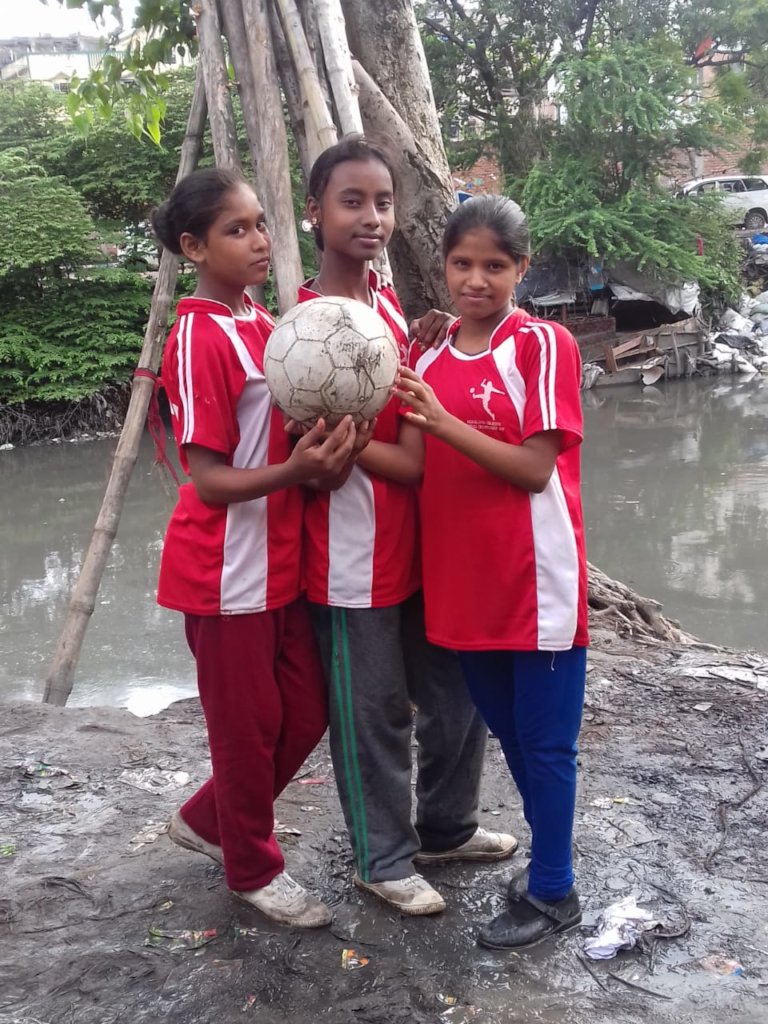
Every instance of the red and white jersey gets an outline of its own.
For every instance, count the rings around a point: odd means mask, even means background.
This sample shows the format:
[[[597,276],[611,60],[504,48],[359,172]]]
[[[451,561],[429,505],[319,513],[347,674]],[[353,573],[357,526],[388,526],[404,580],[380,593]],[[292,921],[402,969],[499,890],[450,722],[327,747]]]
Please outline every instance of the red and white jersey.
[[[493,331],[488,349],[477,355],[463,354],[451,342],[460,324],[456,321],[442,345],[421,355],[415,367],[450,414],[491,437],[517,446],[541,431],[559,430],[563,446],[549,483],[541,494],[517,488],[436,438],[426,434],[425,469],[421,492],[422,558],[428,639],[438,645],[463,650],[503,649],[560,651],[588,643],[585,547],[580,489],[580,445],[583,435],[580,395],[581,359],[575,340],[565,328],[515,310]]]
[[[418,589],[417,538],[418,507],[415,488],[379,477],[356,465],[342,487],[332,492],[313,491],[305,504],[304,577],[309,600],[326,605],[351,608],[387,607],[402,602]],[[390,286],[381,286],[377,273],[371,271],[370,279],[372,305],[390,327],[402,353],[406,354],[409,346],[407,325],[396,295]],[[397,443],[400,426],[399,403],[393,399],[378,416],[373,439],[387,443]],[[298,302],[319,297],[309,281],[299,289]]]
[[[292,449],[280,412],[273,406],[263,373],[263,352],[274,323],[269,313],[246,298],[250,312],[248,317],[235,317],[227,306],[206,299],[188,298],[179,302],[177,320],[169,334],[163,358],[162,377],[171,407],[173,426],[183,468],[189,473],[184,446],[192,443],[225,454],[227,464],[239,468],[254,468],[285,462]],[[208,505],[201,501],[192,482],[183,485],[167,530],[161,562],[158,596],[161,605],[188,613],[204,615],[253,613],[278,608],[295,600],[301,592],[301,545],[303,498],[300,488],[284,489],[259,499],[226,505]]]

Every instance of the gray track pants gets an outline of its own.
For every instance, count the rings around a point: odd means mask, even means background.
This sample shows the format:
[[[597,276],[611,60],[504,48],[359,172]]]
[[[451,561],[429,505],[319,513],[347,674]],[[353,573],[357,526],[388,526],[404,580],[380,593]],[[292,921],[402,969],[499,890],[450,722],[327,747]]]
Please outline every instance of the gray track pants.
[[[425,637],[421,594],[417,594],[399,606],[376,609],[348,609],[311,605],[313,620],[330,689],[330,746],[341,804],[361,878],[369,882],[400,879],[414,873],[413,856],[418,850],[441,851],[452,849],[467,841],[477,829],[477,806],[487,730],[469,695],[458,660],[453,652],[429,644]],[[414,719],[410,703],[416,704],[415,733],[418,745],[417,805],[416,824],[412,824],[411,737]]]

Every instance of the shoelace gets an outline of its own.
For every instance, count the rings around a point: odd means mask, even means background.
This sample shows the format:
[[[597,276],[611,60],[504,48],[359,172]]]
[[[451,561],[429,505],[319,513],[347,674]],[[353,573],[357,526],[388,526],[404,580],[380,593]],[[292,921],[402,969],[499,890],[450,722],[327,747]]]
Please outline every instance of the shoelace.
[[[271,885],[276,891],[276,895],[281,898],[294,899],[301,894],[303,888],[284,871],[274,879]]]

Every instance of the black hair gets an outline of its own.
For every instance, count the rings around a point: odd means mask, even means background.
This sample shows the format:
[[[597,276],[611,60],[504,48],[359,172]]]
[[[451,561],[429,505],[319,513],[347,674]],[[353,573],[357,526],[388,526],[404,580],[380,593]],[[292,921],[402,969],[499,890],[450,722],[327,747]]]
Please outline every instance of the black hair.
[[[461,204],[449,217],[444,230],[442,247],[444,260],[468,231],[486,228],[495,234],[500,249],[516,262],[525,257],[530,256],[530,234],[525,214],[517,203],[504,196],[487,194],[474,197]]]
[[[150,219],[153,232],[164,248],[177,255],[181,253],[180,239],[183,234],[188,233],[199,239],[204,240],[209,229],[220,213],[228,193],[240,184],[247,184],[239,172],[229,169],[213,167],[194,171],[177,183],[167,200],[151,212]]]
[[[392,180],[394,193],[397,188],[397,178],[394,159],[383,144],[356,133],[345,136],[337,143],[323,151],[315,161],[311,169],[308,183],[307,196],[320,202],[327,186],[334,168],[340,164],[350,161],[366,162],[372,160],[378,160],[386,168]],[[317,247],[322,251],[323,247],[322,233],[319,227],[312,227]]]

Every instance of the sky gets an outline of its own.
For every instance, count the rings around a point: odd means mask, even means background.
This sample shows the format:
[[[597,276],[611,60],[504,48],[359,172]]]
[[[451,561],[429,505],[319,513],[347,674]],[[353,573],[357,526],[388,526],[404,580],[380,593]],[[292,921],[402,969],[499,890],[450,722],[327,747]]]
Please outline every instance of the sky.
[[[105,25],[95,24],[85,10],[68,10],[56,0],[48,0],[47,5],[38,0],[0,0],[0,37],[7,38],[48,34],[56,36],[64,36],[74,33],[79,33],[99,36],[110,32],[116,27],[113,18],[107,17]],[[130,25],[136,0],[121,0],[125,27]]]

